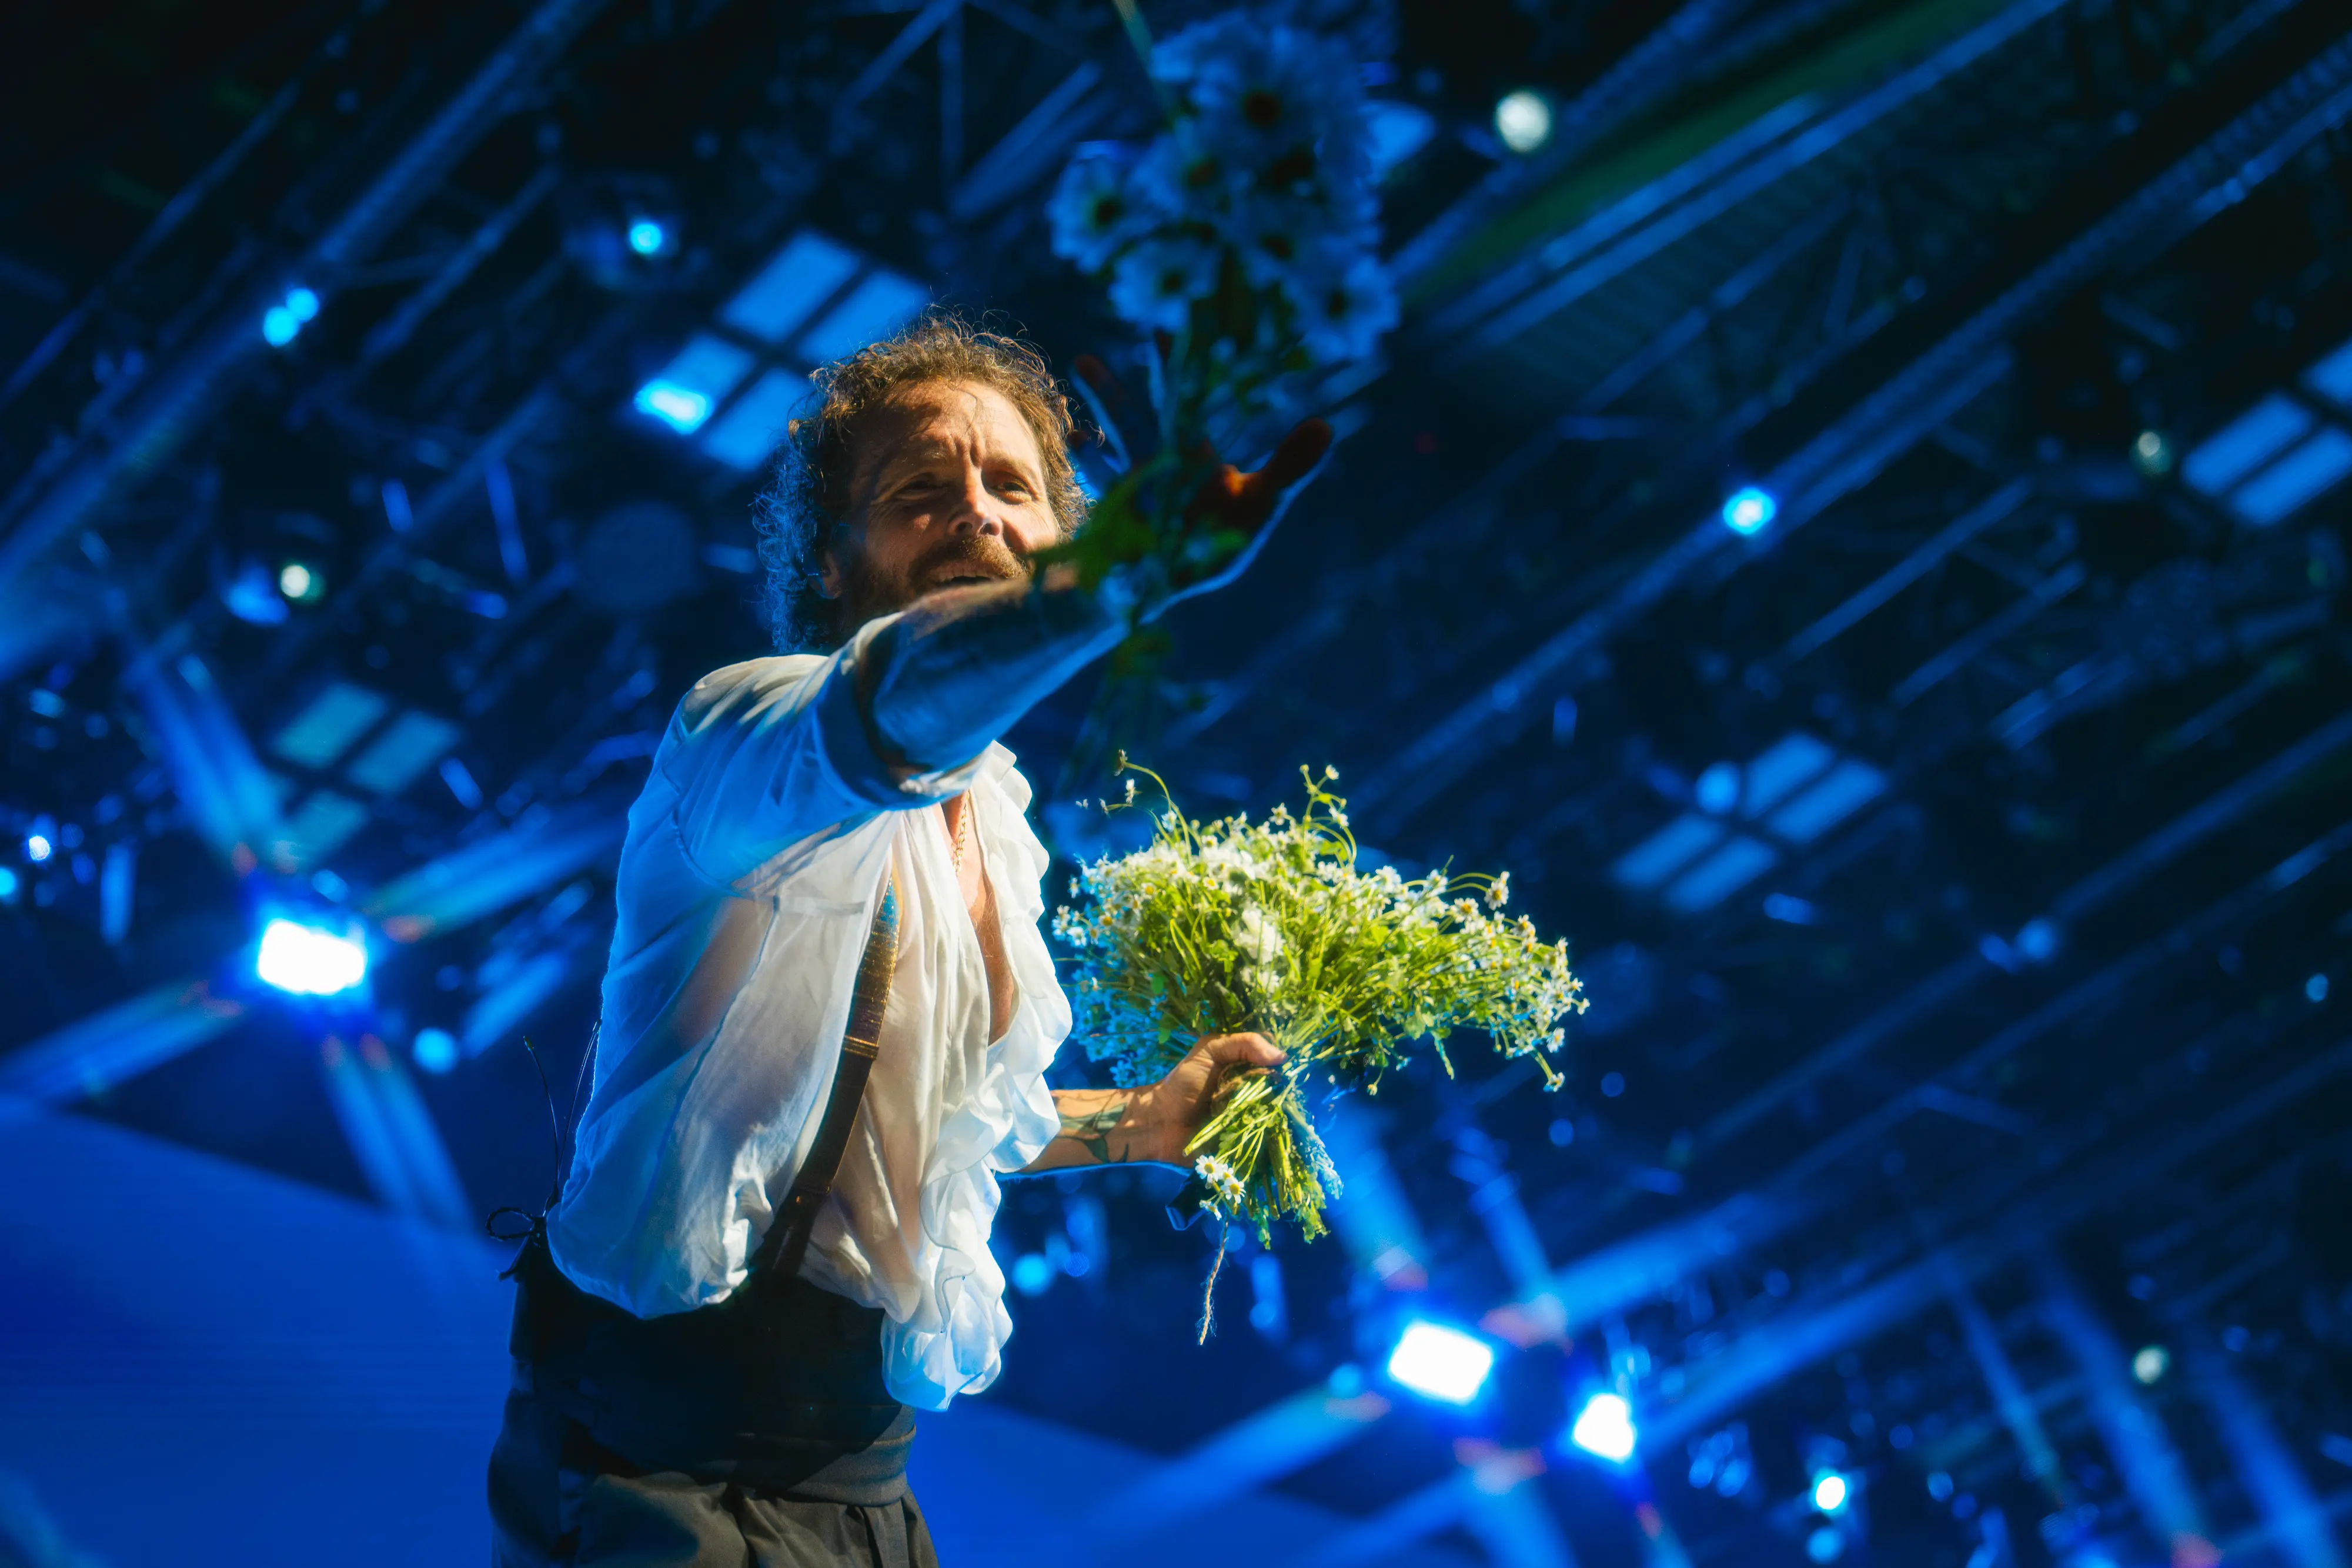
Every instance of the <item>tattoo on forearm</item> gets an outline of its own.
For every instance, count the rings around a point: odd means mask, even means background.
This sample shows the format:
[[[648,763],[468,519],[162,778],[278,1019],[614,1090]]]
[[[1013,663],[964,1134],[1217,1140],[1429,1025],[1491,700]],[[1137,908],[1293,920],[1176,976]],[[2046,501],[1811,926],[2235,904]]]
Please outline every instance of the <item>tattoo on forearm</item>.
[[[1128,1140],[1122,1139],[1118,1155],[1113,1155],[1108,1136],[1126,1115],[1129,1102],[1124,1097],[1117,1097],[1088,1112],[1064,1107],[1060,1113],[1059,1136],[1076,1143],[1098,1163],[1113,1163],[1125,1157]]]

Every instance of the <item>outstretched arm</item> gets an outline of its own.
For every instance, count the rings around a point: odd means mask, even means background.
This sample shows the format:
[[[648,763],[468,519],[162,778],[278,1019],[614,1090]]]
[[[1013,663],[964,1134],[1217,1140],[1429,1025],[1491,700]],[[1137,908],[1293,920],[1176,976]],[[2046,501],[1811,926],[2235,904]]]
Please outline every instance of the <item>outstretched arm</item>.
[[[943,770],[966,763],[1079,669],[1117,644],[1127,630],[1124,617],[1104,594],[1080,589],[1066,566],[1049,569],[1037,581],[961,587],[929,593],[882,628],[857,653],[860,705],[876,757],[898,779]],[[1261,469],[1246,475],[1226,464],[1213,472],[1190,516],[1202,528],[1239,533],[1250,542],[1234,559],[1142,610],[1148,620],[1176,601],[1223,586],[1241,574],[1330,446],[1331,429],[1318,419],[1294,428]]]
[[[1061,1123],[1059,1133],[1020,1175],[1124,1163],[1154,1163],[1190,1168],[1185,1146],[1213,1110],[1215,1095],[1227,1069],[1237,1066],[1268,1068],[1280,1064],[1284,1054],[1263,1037],[1254,1033],[1213,1037],[1202,1041],[1160,1082],[1143,1089],[1068,1090],[1054,1092]]]

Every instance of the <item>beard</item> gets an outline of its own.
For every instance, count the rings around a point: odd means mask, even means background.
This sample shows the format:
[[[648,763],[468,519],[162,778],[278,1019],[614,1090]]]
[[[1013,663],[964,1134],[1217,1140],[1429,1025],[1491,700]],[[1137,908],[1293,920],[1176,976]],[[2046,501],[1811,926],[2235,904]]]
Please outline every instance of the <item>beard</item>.
[[[924,595],[945,587],[987,582],[1027,580],[1031,569],[1026,559],[1012,550],[998,535],[976,533],[944,540],[901,568],[884,569],[861,549],[847,553],[842,595],[829,603],[835,643],[844,642],[868,621],[902,610]]]

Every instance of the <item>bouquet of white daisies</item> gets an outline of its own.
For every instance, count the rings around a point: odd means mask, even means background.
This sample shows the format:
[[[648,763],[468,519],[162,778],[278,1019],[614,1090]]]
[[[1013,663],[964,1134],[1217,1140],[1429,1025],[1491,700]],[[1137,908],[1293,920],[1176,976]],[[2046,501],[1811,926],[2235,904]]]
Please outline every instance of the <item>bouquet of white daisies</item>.
[[[1505,1057],[1529,1057],[1555,1089],[1565,1020],[1587,1006],[1563,943],[1545,943],[1528,919],[1505,917],[1508,875],[1452,875],[1444,867],[1408,879],[1391,867],[1360,871],[1342,800],[1328,788],[1337,774],[1303,769],[1307,804],[1297,816],[1278,805],[1263,820],[1192,821],[1167,800],[1146,849],[1085,867],[1053,926],[1071,950],[1076,1030],[1120,1085],[1144,1085],[1164,1075],[1202,1037],[1259,1031],[1287,1052],[1280,1069],[1241,1071],[1222,1086],[1213,1113],[1192,1142],[1197,1201],[1223,1218],[1248,1222],[1266,1240],[1276,1219],[1293,1219],[1309,1239],[1324,1233],[1323,1208],[1340,1183],[1314,1125],[1314,1106],[1336,1091],[1378,1092],[1382,1080],[1423,1042],[1452,1072],[1445,1042],[1455,1029],[1481,1030]],[[1120,757],[1118,768],[1160,781]]]

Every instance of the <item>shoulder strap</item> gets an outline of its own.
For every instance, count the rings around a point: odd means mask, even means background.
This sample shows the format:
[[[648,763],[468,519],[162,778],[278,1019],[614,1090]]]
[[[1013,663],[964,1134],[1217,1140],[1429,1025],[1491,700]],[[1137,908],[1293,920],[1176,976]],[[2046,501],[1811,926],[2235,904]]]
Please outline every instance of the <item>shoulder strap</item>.
[[[768,1272],[785,1281],[796,1276],[805,1255],[815,1218],[838,1171],[877,1052],[896,963],[899,923],[894,873],[888,873],[861,958],[835,1078],[815,1139],[751,1265],[753,1277]]]

